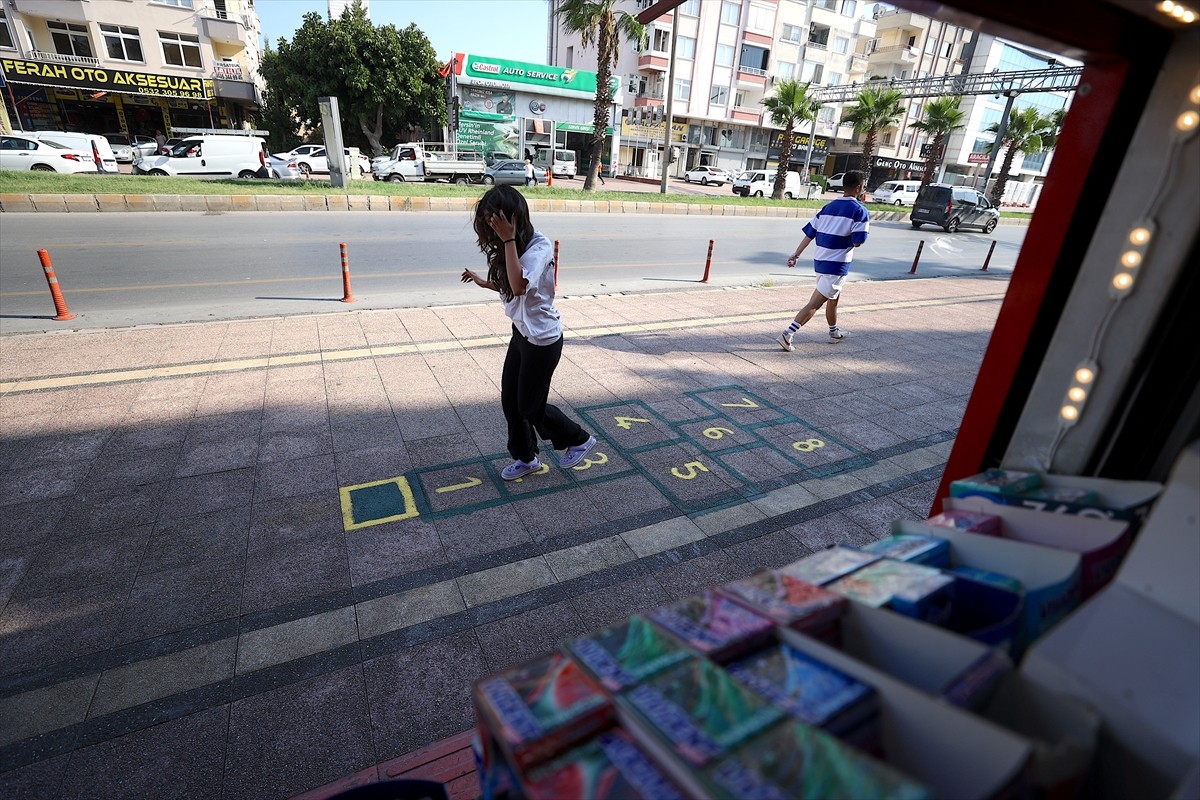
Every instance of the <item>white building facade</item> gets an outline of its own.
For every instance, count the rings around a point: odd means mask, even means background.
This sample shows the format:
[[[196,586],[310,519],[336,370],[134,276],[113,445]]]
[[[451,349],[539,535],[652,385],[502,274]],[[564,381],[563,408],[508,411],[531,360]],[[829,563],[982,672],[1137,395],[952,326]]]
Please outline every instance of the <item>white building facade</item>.
[[[98,133],[122,132],[152,136],[157,129],[170,136],[173,128],[242,128],[259,105],[262,97],[260,23],[252,0],[0,0],[0,68],[9,87],[2,93],[14,128],[29,130],[65,130]]]

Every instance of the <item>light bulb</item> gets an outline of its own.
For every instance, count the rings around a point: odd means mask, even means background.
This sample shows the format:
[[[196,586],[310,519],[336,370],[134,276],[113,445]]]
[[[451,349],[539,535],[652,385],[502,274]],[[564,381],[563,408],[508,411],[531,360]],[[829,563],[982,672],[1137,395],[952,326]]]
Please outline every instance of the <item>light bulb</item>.
[[[1080,367],[1075,374],[1075,380],[1081,384],[1087,384],[1091,383],[1095,376],[1094,371],[1086,367]]]
[[[1061,409],[1060,414],[1064,420],[1073,422],[1079,417],[1079,411],[1077,407],[1072,405],[1064,405]]]
[[[1200,83],[1192,88],[1189,94],[1189,99],[1192,104],[1200,105]]]
[[[1127,273],[1119,273],[1113,277],[1112,284],[1117,290],[1124,290],[1129,288],[1133,282],[1133,278]]]
[[[1079,387],[1073,387],[1068,392],[1068,398],[1072,401],[1078,403],[1083,401],[1086,397],[1086,391]]]
[[[1164,0],[1160,5],[1160,9],[1166,12],[1170,12],[1175,7],[1175,3],[1170,0]]]
[[[1200,115],[1195,111],[1189,110],[1179,115],[1176,122],[1176,128],[1182,132],[1189,132],[1195,130],[1200,121]]]
[[[1140,265],[1142,258],[1141,254],[1136,251],[1131,250],[1124,253],[1121,258],[1121,262],[1125,267],[1134,268]]]
[[[1147,243],[1151,237],[1151,233],[1146,227],[1136,227],[1130,233],[1129,240],[1132,244],[1139,245],[1143,245]]]
[[[1185,9],[1181,6],[1176,5],[1171,9],[1170,14],[1176,18],[1180,18],[1185,14]]]
[[[1178,17],[1185,23],[1189,23],[1193,22],[1197,18],[1194,12],[1190,10],[1186,10]]]

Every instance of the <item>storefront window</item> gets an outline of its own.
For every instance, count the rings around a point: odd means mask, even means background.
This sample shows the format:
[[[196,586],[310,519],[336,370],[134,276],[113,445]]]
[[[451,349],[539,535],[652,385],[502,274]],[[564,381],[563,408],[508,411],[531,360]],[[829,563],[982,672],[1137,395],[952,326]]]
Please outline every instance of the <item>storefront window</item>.
[[[0,48],[15,49],[14,38],[10,29],[6,15],[0,10]]]
[[[134,28],[113,25],[101,24],[100,28],[102,32],[108,57],[112,59],[143,62],[144,60],[138,30]]]
[[[200,68],[202,63],[198,36],[165,32],[159,32],[165,62],[172,65]]]
[[[69,23],[50,21],[47,25],[57,54],[89,58],[94,57],[88,36],[86,26]]]

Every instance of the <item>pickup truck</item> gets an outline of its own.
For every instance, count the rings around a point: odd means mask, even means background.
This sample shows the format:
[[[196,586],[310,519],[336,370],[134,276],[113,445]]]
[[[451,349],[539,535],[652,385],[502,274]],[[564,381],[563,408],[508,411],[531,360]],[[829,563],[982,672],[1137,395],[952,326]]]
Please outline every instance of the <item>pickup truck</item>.
[[[450,159],[428,150],[419,144],[408,143],[396,145],[388,158],[375,159],[372,163],[372,173],[375,180],[395,182],[414,181],[432,182],[445,181],[457,184],[479,183],[482,179],[486,168],[485,162],[479,158],[465,159]]]

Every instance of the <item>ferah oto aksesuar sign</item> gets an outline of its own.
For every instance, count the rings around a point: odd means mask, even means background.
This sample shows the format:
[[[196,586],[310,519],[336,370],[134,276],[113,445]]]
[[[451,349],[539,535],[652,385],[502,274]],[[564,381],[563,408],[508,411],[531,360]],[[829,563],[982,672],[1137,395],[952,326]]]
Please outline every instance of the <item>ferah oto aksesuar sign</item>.
[[[46,86],[206,100],[214,96],[212,81],[204,78],[154,74],[124,70],[104,69],[89,66],[51,63],[5,58],[0,60],[0,67],[8,81]]]

